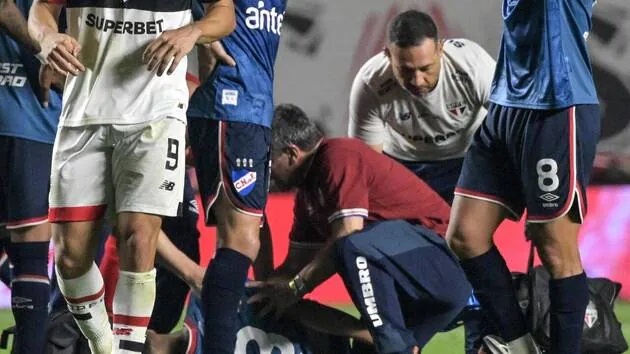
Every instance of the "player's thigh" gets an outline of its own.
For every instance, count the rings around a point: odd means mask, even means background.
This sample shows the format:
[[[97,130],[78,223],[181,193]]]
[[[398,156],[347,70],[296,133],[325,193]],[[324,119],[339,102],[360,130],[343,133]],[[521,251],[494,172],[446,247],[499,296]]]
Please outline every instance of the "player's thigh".
[[[344,263],[349,264],[358,257],[363,257],[386,271],[402,289],[412,296],[419,299],[434,299],[444,304],[450,304],[455,307],[464,306],[472,290],[456,257],[448,247],[444,239],[432,231],[422,226],[414,225],[402,220],[391,220],[371,224],[362,230],[340,240],[336,244],[336,254],[339,261],[346,259]]]
[[[240,213],[261,218],[266,204],[270,177],[270,155],[271,129],[256,124],[236,122],[222,122],[222,128],[224,140],[221,146],[222,150],[220,156],[223,189],[234,209]]]
[[[600,127],[598,109],[596,105],[581,105],[553,111],[544,111],[529,121],[524,139],[521,170],[528,213],[527,221],[531,223],[546,223],[567,216],[575,223],[581,223],[586,213],[586,188],[590,178]]]
[[[2,136],[0,140],[0,164],[2,168],[0,175],[2,210],[2,222],[6,223],[6,228],[11,231],[11,237],[15,242],[46,241],[50,239],[50,232],[47,225],[48,215],[48,194],[50,182],[50,168],[53,145],[21,138]]]
[[[195,157],[198,180],[206,214],[206,224],[217,223],[219,218],[224,219],[230,215],[242,214],[260,219],[266,204],[269,185],[270,171],[269,167],[271,135],[270,129],[256,124],[237,122],[230,122],[218,121],[196,118],[191,120],[191,129],[198,129],[201,133],[190,131],[191,143]],[[200,137],[191,137],[198,134],[205,138],[202,143]]]
[[[515,220],[519,219],[525,207],[521,195],[520,177],[512,161],[508,147],[505,142],[508,131],[505,126],[505,121],[509,119],[509,114],[502,106],[492,105],[488,116],[476,133],[470,147],[465,156],[455,193],[447,235],[449,241],[458,254],[466,256],[473,256],[486,251],[491,242],[492,236],[497,227],[506,217]]]
[[[107,137],[108,125],[92,125],[81,127],[59,127],[55,141],[50,174],[49,219],[52,224],[51,229],[56,251],[56,261],[64,277],[71,277],[80,275],[89,268],[94,258],[99,241],[98,233],[111,193],[111,185],[110,152]]]
[[[126,126],[120,125],[114,126],[116,142],[112,157],[112,172],[116,203],[115,208],[116,213],[134,213],[151,214],[156,216],[176,216],[180,214],[183,197],[185,166],[185,122],[171,117],[163,117],[146,123]],[[118,230],[128,228],[134,225],[121,225],[120,222],[131,223],[136,221],[131,217],[126,217],[125,220],[118,220],[117,225]],[[161,227],[158,222],[157,228]]]

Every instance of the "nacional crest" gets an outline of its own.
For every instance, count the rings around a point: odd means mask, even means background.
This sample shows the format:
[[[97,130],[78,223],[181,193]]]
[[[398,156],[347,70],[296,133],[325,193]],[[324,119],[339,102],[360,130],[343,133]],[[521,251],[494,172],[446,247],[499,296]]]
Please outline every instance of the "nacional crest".
[[[239,195],[244,196],[248,195],[254,189],[257,176],[256,172],[242,169],[241,169],[231,171],[231,176],[234,188],[235,188]]]

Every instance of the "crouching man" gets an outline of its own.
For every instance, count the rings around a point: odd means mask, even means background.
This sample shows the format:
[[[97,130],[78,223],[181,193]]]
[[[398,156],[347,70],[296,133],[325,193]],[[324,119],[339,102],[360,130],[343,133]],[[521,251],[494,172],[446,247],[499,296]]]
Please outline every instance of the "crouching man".
[[[252,282],[248,285],[259,290],[249,301],[264,304],[261,315],[272,311],[281,314],[335,273],[339,273],[372,336],[378,353],[417,353],[434,334],[444,329],[455,320],[465,307],[472,290],[459,263],[442,238],[446,230],[450,210],[448,204],[424,182],[399,163],[374,151],[362,142],[352,139],[324,139],[322,133],[300,108],[290,105],[281,105],[276,108],[272,129],[272,176],[278,184],[288,188],[297,187],[294,225],[290,236],[292,245],[317,244],[319,249],[310,256],[297,256],[298,247],[291,248],[283,271],[263,282]]]

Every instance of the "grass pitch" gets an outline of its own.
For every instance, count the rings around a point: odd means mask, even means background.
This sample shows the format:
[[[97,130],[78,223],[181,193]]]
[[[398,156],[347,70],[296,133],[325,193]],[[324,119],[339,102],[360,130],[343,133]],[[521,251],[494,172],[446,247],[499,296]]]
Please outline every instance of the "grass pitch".
[[[422,352],[424,354],[454,354],[463,353],[463,345],[464,337],[463,328],[461,327],[446,333],[441,333],[432,339],[427,346]],[[630,341],[630,302],[618,302],[615,307],[617,316],[622,325],[625,338]],[[14,324],[13,318],[10,310],[0,310],[0,330],[8,327]],[[354,308],[347,306],[340,306],[347,311],[356,314]],[[7,353],[10,351],[0,349],[1,354]]]

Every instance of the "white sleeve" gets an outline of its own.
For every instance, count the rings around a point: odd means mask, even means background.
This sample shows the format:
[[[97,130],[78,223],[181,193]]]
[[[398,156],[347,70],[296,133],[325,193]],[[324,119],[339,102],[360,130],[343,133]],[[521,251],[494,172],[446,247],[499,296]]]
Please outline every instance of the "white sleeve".
[[[380,113],[378,98],[371,88],[366,84],[361,76],[361,71],[355,78],[350,92],[349,107],[348,136],[357,138],[369,145],[378,145],[383,143],[385,138],[385,123]]]
[[[470,42],[471,46],[475,53],[474,65],[471,69],[474,74],[473,77],[475,88],[479,102],[487,109],[489,104],[489,100],[490,92],[496,66],[496,61],[480,46],[476,43]]]

